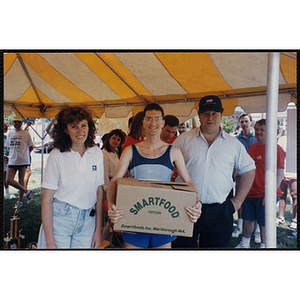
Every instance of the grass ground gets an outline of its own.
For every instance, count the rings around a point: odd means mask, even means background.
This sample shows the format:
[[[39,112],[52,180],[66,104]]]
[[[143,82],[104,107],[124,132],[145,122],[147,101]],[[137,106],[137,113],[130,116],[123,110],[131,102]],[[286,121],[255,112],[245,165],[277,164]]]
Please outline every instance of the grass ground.
[[[40,168],[35,168],[32,172],[28,185],[28,189],[34,190],[34,198],[30,205],[27,205],[27,200],[25,196],[23,200],[24,205],[22,209],[16,214],[20,219],[19,227],[21,230],[21,234],[25,236],[22,242],[24,249],[30,242],[37,242],[38,233],[41,222],[41,200],[42,198],[40,186],[41,182]],[[14,212],[13,208],[16,202],[16,199],[4,199],[4,217],[5,237],[9,229],[9,219],[13,216]],[[10,186],[10,192],[14,194],[18,198],[18,190]]]
[[[27,187],[34,190],[34,198],[31,204],[27,205],[26,197],[24,197],[24,206],[17,215],[20,219],[20,227],[22,235],[26,235],[23,241],[23,248],[26,248],[27,245],[32,242],[37,242],[39,229],[41,222],[41,200],[42,198],[40,186],[41,181],[40,168],[32,169],[32,173]],[[289,230],[289,226],[292,219],[292,209],[288,198],[285,214],[286,223],[277,227],[277,248],[284,249],[297,249],[297,240],[288,239],[287,236],[291,234],[291,230]],[[5,216],[4,220],[5,224],[5,236],[9,229],[9,221],[14,213],[13,205],[14,206],[17,200],[4,199],[4,210]],[[237,238],[231,238],[229,248],[233,248],[241,241],[241,236]],[[251,242],[251,248],[259,248],[260,245],[254,243],[252,237]],[[17,190],[10,186],[10,192],[18,195]],[[234,219],[237,223],[237,213],[234,213]]]
[[[286,207],[285,214],[285,218],[286,222],[283,224],[277,226],[277,248],[284,249],[296,249],[297,247],[297,240],[294,240],[287,238],[292,232],[289,228],[292,218],[292,209],[291,205],[288,204]],[[237,237],[239,238],[231,238],[229,246],[231,248],[233,248],[239,244],[242,238],[242,236]],[[259,248],[261,244],[258,244],[254,243],[254,237],[253,234],[251,240],[250,244],[251,248]],[[234,216],[234,221],[237,225],[237,213],[235,213]],[[277,216],[278,214],[278,207],[277,209]],[[256,223],[254,227],[255,229],[256,227]],[[288,202],[289,204],[289,199]]]

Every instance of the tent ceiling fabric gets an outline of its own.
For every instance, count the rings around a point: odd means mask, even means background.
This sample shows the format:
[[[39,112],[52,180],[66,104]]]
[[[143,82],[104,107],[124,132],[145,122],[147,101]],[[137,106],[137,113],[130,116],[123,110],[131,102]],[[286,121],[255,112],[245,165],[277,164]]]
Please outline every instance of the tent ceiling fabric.
[[[83,105],[91,109],[97,117],[101,118],[101,123],[110,122],[124,126],[130,116],[143,109],[144,105],[154,101],[164,106],[165,114],[174,114],[182,121],[196,115],[199,98],[209,94],[214,94],[223,99],[224,115],[232,115],[236,106],[241,106],[246,112],[266,112],[266,95],[268,52],[215,52],[211,53],[197,52],[161,52],[157,53],[147,52],[87,53],[73,53],[69,52],[53,53],[45,52],[41,53],[10,53],[4,54],[4,96],[5,112],[9,113],[11,109],[25,117],[31,117],[42,118],[42,111],[45,118],[53,118],[64,104]],[[290,101],[296,102],[296,67],[297,59],[281,54],[280,58],[279,99],[279,111],[284,111]]]

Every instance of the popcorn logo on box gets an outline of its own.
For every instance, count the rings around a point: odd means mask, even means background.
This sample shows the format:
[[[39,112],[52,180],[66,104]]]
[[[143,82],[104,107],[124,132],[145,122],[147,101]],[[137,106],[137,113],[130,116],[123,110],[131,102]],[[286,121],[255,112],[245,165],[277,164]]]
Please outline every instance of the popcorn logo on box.
[[[168,211],[171,214],[172,218],[176,218],[180,215],[175,206],[174,205],[172,206],[171,202],[159,197],[149,197],[147,202],[144,198],[141,205],[140,201],[133,205],[133,207],[129,211],[135,215],[142,209],[147,206],[158,206],[162,207]],[[148,213],[158,214],[162,214],[161,213],[160,211],[148,211]]]

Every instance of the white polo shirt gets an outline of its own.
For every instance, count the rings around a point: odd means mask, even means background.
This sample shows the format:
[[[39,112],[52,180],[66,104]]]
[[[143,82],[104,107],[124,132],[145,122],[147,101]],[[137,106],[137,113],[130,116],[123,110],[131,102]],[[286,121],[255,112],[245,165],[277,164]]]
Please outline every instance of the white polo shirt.
[[[71,149],[70,152],[61,152],[56,148],[52,150],[48,158],[43,181],[42,186],[44,188],[55,190],[54,198],[67,203],[81,209],[88,209],[94,206],[97,201],[97,192],[98,186],[104,184],[103,159],[103,154],[99,147],[95,146],[94,147],[88,148],[82,157],[81,157],[79,153]]]

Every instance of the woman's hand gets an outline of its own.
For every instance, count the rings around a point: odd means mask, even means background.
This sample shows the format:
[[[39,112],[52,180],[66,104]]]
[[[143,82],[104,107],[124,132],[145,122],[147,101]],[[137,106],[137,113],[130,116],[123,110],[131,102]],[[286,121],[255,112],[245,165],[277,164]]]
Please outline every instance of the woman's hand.
[[[100,232],[96,230],[93,237],[91,248],[94,249],[100,249],[101,247],[101,232]]]

